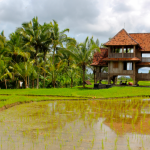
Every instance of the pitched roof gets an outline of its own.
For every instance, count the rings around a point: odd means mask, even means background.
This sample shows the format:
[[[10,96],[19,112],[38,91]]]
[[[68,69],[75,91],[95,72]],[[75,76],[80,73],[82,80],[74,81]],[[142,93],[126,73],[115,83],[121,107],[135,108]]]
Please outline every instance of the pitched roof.
[[[132,58],[110,58],[106,57],[108,58],[104,58],[103,61],[142,61],[140,59],[136,57]]]
[[[140,51],[150,51],[150,33],[129,33],[130,36],[138,42],[141,48]]]
[[[93,64],[92,62],[91,66],[107,66],[108,65],[107,62],[101,61],[105,58],[108,57],[108,49],[106,48],[100,48],[100,52],[98,52],[94,53],[93,60]]]
[[[118,45],[138,45],[138,43],[124,30],[126,29],[122,29],[121,31],[116,34],[113,38],[104,44],[105,46]]]

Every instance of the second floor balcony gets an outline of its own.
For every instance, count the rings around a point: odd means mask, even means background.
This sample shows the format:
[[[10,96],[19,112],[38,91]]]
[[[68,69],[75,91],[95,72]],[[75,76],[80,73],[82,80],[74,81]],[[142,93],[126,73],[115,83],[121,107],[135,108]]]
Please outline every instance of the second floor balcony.
[[[142,57],[142,62],[150,62],[150,57]]]
[[[134,54],[132,53],[109,53],[108,56],[108,58],[133,58],[134,56]]]

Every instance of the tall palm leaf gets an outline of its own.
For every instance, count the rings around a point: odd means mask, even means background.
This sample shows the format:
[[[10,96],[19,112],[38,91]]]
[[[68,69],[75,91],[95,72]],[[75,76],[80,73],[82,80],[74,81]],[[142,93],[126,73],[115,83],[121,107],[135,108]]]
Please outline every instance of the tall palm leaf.
[[[95,50],[98,51],[99,51],[99,46],[96,46],[98,45],[94,42],[93,38],[90,39],[87,37],[84,42],[79,44],[73,45],[72,45],[69,47],[68,48],[73,52],[64,51],[68,53],[69,53],[75,58],[77,65],[81,67],[83,72],[83,86],[85,89],[85,73],[86,67],[91,61],[93,57],[93,54]]]
[[[35,60],[35,64],[38,65],[38,61],[37,56],[39,52],[42,52],[42,47],[47,41],[50,36],[50,34],[47,34],[48,30],[46,27],[44,28],[40,25],[38,21],[38,17],[36,17],[32,19],[32,23],[31,21],[28,23],[24,23],[22,24],[22,28],[18,28],[17,31],[20,35],[22,35],[25,47],[26,46],[33,46],[36,52],[31,55]],[[37,89],[39,86],[39,76],[37,79]]]

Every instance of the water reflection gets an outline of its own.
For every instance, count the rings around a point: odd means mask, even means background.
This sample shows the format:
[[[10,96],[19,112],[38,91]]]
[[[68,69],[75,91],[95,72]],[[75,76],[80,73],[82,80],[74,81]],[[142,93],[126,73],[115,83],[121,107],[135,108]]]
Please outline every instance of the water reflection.
[[[74,149],[128,149],[132,149],[149,148],[150,130],[149,128],[150,124],[150,101],[145,99],[144,100],[135,98],[136,99],[102,100],[93,100],[65,101],[38,102],[16,106],[5,111],[1,112],[0,121],[0,128],[4,130],[0,130],[1,144],[1,149],[51,149],[63,149],[67,150]]]

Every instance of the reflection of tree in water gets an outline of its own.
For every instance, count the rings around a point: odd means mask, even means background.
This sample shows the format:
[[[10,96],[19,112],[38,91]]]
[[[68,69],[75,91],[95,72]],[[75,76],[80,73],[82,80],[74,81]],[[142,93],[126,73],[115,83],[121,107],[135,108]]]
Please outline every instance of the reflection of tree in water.
[[[39,130],[39,134],[42,134],[46,132],[49,133],[53,134],[56,130],[62,129],[70,123],[74,122],[78,123],[79,122],[83,124],[85,128],[90,127],[94,127],[91,125],[98,123],[99,119],[101,118],[105,118],[104,123],[112,129],[116,131],[123,132],[130,132],[134,131],[137,132],[141,131],[141,121],[143,122],[142,126],[148,125],[148,121],[150,121],[150,114],[148,114],[150,101],[143,101],[136,99],[132,99],[134,100],[101,100],[71,101],[58,101],[50,102],[45,105],[38,106],[38,104],[33,108],[35,108],[33,112],[33,113],[28,114],[30,118],[30,122],[28,122],[32,124],[32,127],[29,133],[30,136],[35,136],[36,133],[37,135],[37,130]],[[146,132],[147,126],[142,132]],[[142,119],[145,118],[145,120]]]
[[[150,118],[150,111],[149,107],[150,101],[146,100],[134,99],[130,99],[128,100],[105,100],[101,101],[97,100],[93,101],[77,101],[69,102],[71,101],[57,103],[59,104],[58,105],[56,111],[60,113],[61,114],[66,114],[66,120],[65,118],[66,123],[78,119],[84,122],[85,128],[87,125],[91,126],[92,122],[98,122],[99,118],[105,118],[105,119],[104,123],[115,130],[123,130],[119,132],[121,132],[125,131],[130,132],[134,131],[137,132],[146,132],[147,134],[146,130],[149,126]],[[60,105],[64,106],[63,107],[63,111],[61,110]],[[113,124],[113,127],[110,125]],[[142,121],[142,125],[141,127],[141,123]]]

